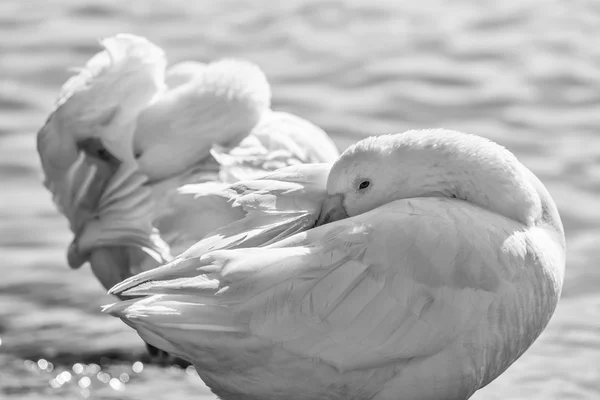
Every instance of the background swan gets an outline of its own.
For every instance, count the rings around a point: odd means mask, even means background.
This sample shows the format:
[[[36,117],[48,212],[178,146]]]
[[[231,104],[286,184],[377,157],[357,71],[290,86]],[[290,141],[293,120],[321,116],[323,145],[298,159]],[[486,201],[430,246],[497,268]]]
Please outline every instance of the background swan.
[[[104,51],[93,57],[79,74],[68,81],[63,88],[56,108],[38,135],[38,149],[46,177],[45,184],[52,193],[59,209],[69,220],[75,237],[69,252],[69,264],[76,269],[91,257],[93,270],[107,289],[125,277],[163,262],[203,237],[207,233],[235,219],[237,215],[217,212],[192,193],[179,192],[179,187],[189,183],[214,182],[231,183],[243,178],[255,177],[284,166],[300,163],[333,161],[338,154],[336,147],[324,132],[309,122],[290,114],[270,110],[270,88],[264,75],[257,66],[246,61],[229,59],[207,64],[188,62],[175,65],[165,73],[166,61],[162,50],[145,39],[134,35],[122,34],[103,40]],[[114,245],[121,246],[124,242],[134,254],[112,257],[107,254]],[[177,224],[183,217],[190,218],[185,228]]]
[[[202,252],[149,272],[143,280],[131,278],[112,290],[120,294],[149,296],[108,306],[106,310],[136,329],[145,340],[193,362],[203,380],[220,398],[275,399],[465,399],[497,377],[527,349],[545,328],[559,300],[564,276],[565,244],[562,224],[555,205],[543,184],[506,149],[481,137],[441,129],[367,138],[346,150],[331,168],[319,227],[261,248]],[[172,275],[173,266],[188,271],[187,279]]]
[[[66,217],[75,236],[68,250],[68,263],[74,269],[89,261],[94,274],[106,289],[136,273],[153,268],[169,260],[210,232],[243,217],[243,213],[229,205],[227,196],[201,195],[207,188],[180,190],[183,185],[208,183],[212,194],[233,182],[262,175],[281,167],[308,162],[332,162],[340,153],[324,131],[300,117],[270,109],[271,93],[268,81],[259,67],[245,60],[225,59],[207,64],[188,62],[177,64],[167,70],[164,52],[146,39],[135,35],[120,34],[102,41],[105,50],[94,56],[80,72],[63,85],[56,108],[38,134],[38,150],[45,176],[44,184],[52,192],[54,202]]]

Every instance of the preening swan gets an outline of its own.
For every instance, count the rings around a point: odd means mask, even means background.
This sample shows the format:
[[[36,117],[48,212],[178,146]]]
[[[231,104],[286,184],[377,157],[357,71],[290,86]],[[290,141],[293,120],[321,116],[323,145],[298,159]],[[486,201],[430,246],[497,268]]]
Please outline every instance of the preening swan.
[[[168,68],[164,51],[146,39],[135,35],[120,34],[102,41],[103,50],[63,86],[56,107],[38,134],[38,150],[45,176],[44,184],[52,193],[54,202],[69,221],[74,237],[68,251],[68,263],[74,269],[89,261],[94,274],[107,290],[127,277],[167,262],[210,232],[244,217],[245,213],[230,205],[228,192],[221,196],[214,194],[239,180],[258,177],[278,168],[303,163],[333,162],[339,155],[336,146],[323,130],[298,116],[271,109],[271,89],[266,77],[257,65],[242,59],[224,59],[206,64],[188,61]]]
[[[565,263],[564,231],[556,206],[542,183],[506,149],[479,136],[444,130],[414,131],[365,139],[347,149],[331,167],[318,226],[261,247],[209,251],[201,242],[171,263],[117,285],[111,292],[121,295],[147,296],[107,306],[105,310],[134,328],[147,342],[193,362],[201,378],[222,399],[372,399],[376,400],[465,399],[500,375],[536,340],[552,316],[561,293]]]
[[[264,74],[259,67],[245,60],[226,59],[207,64],[196,62],[179,63],[166,70],[166,59],[163,51],[146,39],[135,35],[121,34],[101,41],[105,49],[93,57],[81,71],[63,86],[56,108],[38,134],[38,150],[45,175],[45,183],[59,209],[68,219],[75,237],[69,251],[69,264],[75,269],[90,260],[95,274],[107,289],[129,276],[167,261],[212,231],[237,219],[240,215],[226,206],[180,188],[186,184],[210,183],[213,191],[239,180],[260,176],[279,168],[300,163],[333,162],[339,154],[334,144],[324,131],[300,117],[270,109],[271,89]],[[117,247],[120,254],[111,254]]]

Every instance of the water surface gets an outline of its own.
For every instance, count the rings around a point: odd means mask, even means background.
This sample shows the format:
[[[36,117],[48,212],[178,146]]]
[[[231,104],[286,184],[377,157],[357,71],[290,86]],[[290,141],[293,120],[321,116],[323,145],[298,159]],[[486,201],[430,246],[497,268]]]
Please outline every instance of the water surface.
[[[136,334],[119,321],[98,312],[101,305],[112,301],[93,278],[88,266],[72,272],[65,263],[65,250],[71,238],[66,222],[54,209],[49,193],[42,187],[40,168],[35,150],[35,134],[50,111],[61,84],[69,77],[68,67],[83,65],[98,49],[97,39],[124,31],[144,35],[165,49],[171,62],[189,59],[207,61],[226,56],[239,56],[254,61],[264,69],[273,87],[273,108],[296,113],[320,125],[333,136],[341,150],[363,136],[426,127],[447,127],[487,136],[510,149],[543,180],[557,202],[567,232],[568,258],[564,294],[555,316],[539,340],[505,374],[475,395],[473,399],[600,399],[600,230],[600,3],[592,1],[554,0],[286,1],[173,1],[5,0],[0,3],[0,183],[0,250],[2,257],[0,287],[0,398],[7,399],[153,399],[214,398],[191,370],[147,365],[139,374],[131,369],[135,361],[143,358],[144,350]]]

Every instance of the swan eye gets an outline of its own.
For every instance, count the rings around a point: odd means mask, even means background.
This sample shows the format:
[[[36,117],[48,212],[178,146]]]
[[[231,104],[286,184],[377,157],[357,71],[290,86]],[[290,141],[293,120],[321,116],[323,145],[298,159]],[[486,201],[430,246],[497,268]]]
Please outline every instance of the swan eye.
[[[359,190],[363,190],[369,187],[371,181],[365,180],[360,183],[358,188]]]

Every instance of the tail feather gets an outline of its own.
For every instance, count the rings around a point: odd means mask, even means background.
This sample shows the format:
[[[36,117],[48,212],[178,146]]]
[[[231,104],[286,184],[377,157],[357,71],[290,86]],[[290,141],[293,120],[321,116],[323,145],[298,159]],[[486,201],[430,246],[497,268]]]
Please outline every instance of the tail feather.
[[[283,238],[302,231],[314,224],[314,217],[304,214],[290,218],[283,218],[279,216],[273,216],[269,220],[274,222],[258,226],[244,231],[244,224],[249,221],[240,220],[218,230],[212,235],[200,241],[171,262],[158,268],[140,273],[121,282],[109,290],[110,294],[137,295],[143,293],[151,294],[147,290],[147,286],[136,288],[139,290],[131,290],[144,282],[153,281],[162,281],[193,277],[199,274],[199,269],[207,263],[202,261],[202,256],[212,251],[228,249],[258,247],[266,246]]]
[[[136,330],[144,341],[171,354],[190,361],[196,361],[205,357],[211,357],[212,349],[226,346],[224,342],[232,335],[239,337],[248,333],[249,329],[229,308],[221,306],[201,303],[197,296],[175,296],[161,295],[146,298],[129,300],[105,306],[102,311],[119,318]],[[192,354],[196,351],[204,354]],[[213,354],[219,354],[218,350]]]

